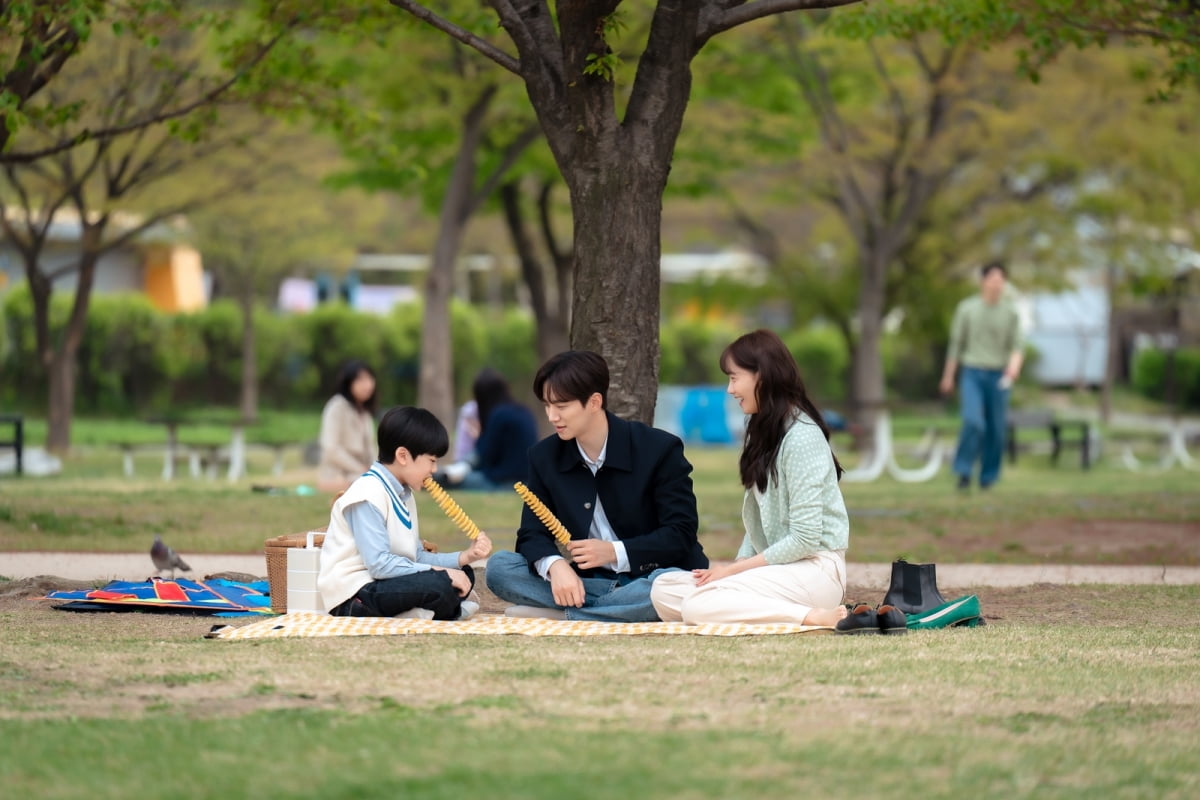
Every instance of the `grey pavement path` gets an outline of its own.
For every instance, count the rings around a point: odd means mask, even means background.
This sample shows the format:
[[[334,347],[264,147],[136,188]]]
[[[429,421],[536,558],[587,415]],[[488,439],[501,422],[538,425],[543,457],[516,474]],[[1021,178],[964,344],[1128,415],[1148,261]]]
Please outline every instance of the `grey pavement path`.
[[[1167,585],[1200,584],[1200,567],[1073,565],[1015,565],[938,563],[937,570],[938,587],[1011,587],[1038,584],[1152,584]],[[155,573],[147,553],[0,552],[0,576],[16,579],[47,575],[80,580],[119,580],[142,581]],[[266,577],[266,564],[264,555],[230,554],[182,554],[194,571],[179,574],[184,577],[198,577],[219,572],[239,572]],[[850,583],[857,587],[887,589],[890,579],[891,564],[867,563],[850,563],[847,570]]]

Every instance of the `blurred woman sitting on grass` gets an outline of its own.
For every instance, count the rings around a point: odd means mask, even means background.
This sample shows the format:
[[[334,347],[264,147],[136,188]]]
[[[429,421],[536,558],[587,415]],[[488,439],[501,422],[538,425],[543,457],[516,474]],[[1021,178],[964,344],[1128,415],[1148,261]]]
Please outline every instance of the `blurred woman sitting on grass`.
[[[353,360],[344,365],[339,373],[335,393],[326,404],[322,412],[319,437],[320,453],[317,474],[318,490],[336,493],[343,491],[369,468],[374,461],[376,438],[375,414],[376,406],[376,378],[374,372],[363,361]]]

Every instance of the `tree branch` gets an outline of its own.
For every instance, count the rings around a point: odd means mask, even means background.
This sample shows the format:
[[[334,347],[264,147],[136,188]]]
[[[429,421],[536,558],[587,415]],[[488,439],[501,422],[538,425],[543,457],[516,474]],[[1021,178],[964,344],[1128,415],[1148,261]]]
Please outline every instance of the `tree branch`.
[[[472,197],[468,214],[472,213],[489,197],[496,191],[497,186],[520,156],[542,133],[540,125],[534,122],[519,132],[504,150],[499,162]]]
[[[806,102],[817,119],[823,142],[836,157],[836,182],[842,195],[840,206],[855,238],[861,243],[866,243],[872,229],[877,230],[882,226],[878,208],[873,206],[848,163],[848,136],[829,87],[828,76],[817,58],[802,47],[803,25],[798,33],[785,18],[779,20],[792,62],[795,77],[800,86]]]
[[[88,140],[107,139],[146,127],[186,116],[198,109],[214,102],[229,90],[245,75],[260,63],[291,28],[298,23],[294,21],[287,24],[267,42],[263,44],[250,60],[228,78],[193,100],[171,110],[154,112],[142,118],[94,131],[85,130],[48,146],[34,150],[8,153],[0,153],[0,163],[28,163],[75,147]]]
[[[481,38],[463,28],[436,14],[421,4],[412,0],[388,0],[392,5],[470,47],[514,74],[520,75],[520,64],[518,60]]]
[[[828,9],[856,3],[861,0],[755,0],[751,2],[742,1],[731,3],[727,0],[708,0],[701,13],[701,24],[697,32],[695,44],[697,50],[715,35],[746,23],[765,17],[790,11]]]

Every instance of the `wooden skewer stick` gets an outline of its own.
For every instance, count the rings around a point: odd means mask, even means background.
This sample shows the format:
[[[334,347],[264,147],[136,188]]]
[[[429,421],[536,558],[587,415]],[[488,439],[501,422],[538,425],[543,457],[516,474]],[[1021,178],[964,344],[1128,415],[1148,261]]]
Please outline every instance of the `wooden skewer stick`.
[[[423,481],[423,486],[443,512],[471,539],[476,540],[480,533],[480,529],[444,489],[435,481],[430,476]]]
[[[571,536],[569,532],[555,516],[527,486],[521,482],[514,483],[514,489],[539,520],[547,527],[549,531],[560,544],[565,545],[571,541]]]

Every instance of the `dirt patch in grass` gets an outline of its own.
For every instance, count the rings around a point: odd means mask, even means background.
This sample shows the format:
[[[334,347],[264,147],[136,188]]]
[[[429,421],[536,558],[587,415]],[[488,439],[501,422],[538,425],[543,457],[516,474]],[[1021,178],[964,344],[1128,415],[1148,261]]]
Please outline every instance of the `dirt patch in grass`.
[[[1025,550],[1033,555],[1058,557],[1090,554],[1091,558],[1126,564],[1153,564],[1194,565],[1200,563],[1200,523],[1137,520],[1096,520],[1046,519],[1034,521],[1017,533]]]
[[[1126,519],[1084,519],[1065,517],[1051,517],[1014,522],[1002,520],[990,521],[985,517],[962,520],[943,520],[933,525],[912,517],[895,520],[869,520],[873,528],[866,535],[852,536],[850,560],[887,561],[903,553],[912,561],[944,561],[949,552],[954,562],[1200,566],[1200,522]]]

